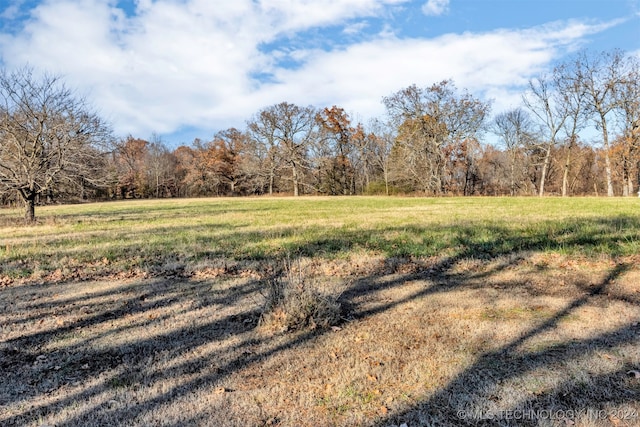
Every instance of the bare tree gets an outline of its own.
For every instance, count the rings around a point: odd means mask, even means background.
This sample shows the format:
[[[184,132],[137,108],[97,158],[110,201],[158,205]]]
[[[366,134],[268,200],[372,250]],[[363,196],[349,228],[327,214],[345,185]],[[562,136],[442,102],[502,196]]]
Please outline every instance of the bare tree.
[[[274,161],[274,166],[271,170],[270,185],[270,195],[272,191],[275,167],[277,155],[274,151],[278,151],[282,159],[290,168],[294,196],[298,196],[300,192],[301,180],[307,158],[307,151],[317,135],[317,110],[312,107],[302,107],[285,102],[263,109],[248,125],[253,136],[265,142]]]
[[[611,197],[614,193],[611,163],[610,157],[609,126],[608,121],[616,106],[615,91],[621,80],[621,67],[624,60],[624,56],[621,51],[617,51],[605,52],[595,56],[590,55],[586,52],[582,52],[579,57],[577,74],[582,84],[586,94],[587,107],[597,127],[602,133],[605,162],[605,169],[607,188],[607,195]]]
[[[396,140],[396,136],[390,123],[376,119],[372,119],[369,125],[370,131],[364,138],[365,144],[371,163],[381,172],[385,187],[385,194],[389,195],[390,168],[391,158],[391,152]]]
[[[176,167],[176,160],[163,141],[160,136],[154,133],[149,144],[147,149],[146,168],[149,175],[149,188],[152,192],[154,197],[158,198],[173,194],[175,183],[172,182],[173,174]]]
[[[541,147],[543,155],[542,166],[538,191],[540,197],[544,196],[544,188],[551,161],[552,148],[558,143],[559,134],[563,128],[569,114],[568,107],[559,96],[558,85],[557,79],[553,76],[542,76],[529,81],[529,91],[523,95],[523,101],[526,107],[531,111],[541,124],[541,128],[544,135],[544,141]]]
[[[61,184],[102,185],[103,157],[105,144],[111,141],[111,132],[97,114],[91,111],[84,99],[78,97],[64,85],[60,77],[48,75],[36,76],[32,68],[23,68],[13,72],[2,70],[0,76],[0,192],[13,192],[18,194],[26,204],[25,218],[27,222],[35,222],[35,205],[40,195],[55,191]]]
[[[616,106],[616,112],[620,117],[620,121],[622,128],[622,133],[621,138],[623,145],[623,196],[631,196],[634,192],[633,180],[631,171],[634,161],[640,162],[637,158],[640,150],[640,60],[636,57],[632,56],[628,56],[625,61],[624,67],[619,84],[615,86],[614,94]]]
[[[491,128],[492,132],[500,137],[508,154],[509,162],[509,179],[510,195],[513,196],[517,194],[520,185],[521,177],[524,173],[525,165],[522,164],[518,165],[518,161],[521,156],[523,148],[535,141],[533,123],[527,112],[520,108],[516,108],[499,114],[494,118]]]
[[[564,124],[564,131],[567,143],[562,182],[562,197],[568,196],[569,177],[572,163],[572,154],[577,145],[579,132],[585,127],[587,119],[585,97],[586,93],[583,85],[578,77],[579,61],[563,63],[554,69],[554,74],[560,101],[565,105],[566,117]]]
[[[255,144],[259,168],[258,174],[267,180],[268,194],[273,196],[276,179],[276,175],[281,163],[279,140],[276,136],[276,128],[272,125],[271,115],[264,111],[260,111],[253,119],[248,122],[248,128],[249,134]]]

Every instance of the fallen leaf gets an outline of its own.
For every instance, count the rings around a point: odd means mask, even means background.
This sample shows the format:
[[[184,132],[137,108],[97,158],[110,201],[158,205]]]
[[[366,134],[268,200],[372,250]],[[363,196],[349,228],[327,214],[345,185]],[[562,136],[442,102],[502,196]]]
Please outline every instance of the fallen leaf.
[[[627,372],[627,375],[632,376],[637,379],[640,379],[640,371],[636,370],[631,370]]]

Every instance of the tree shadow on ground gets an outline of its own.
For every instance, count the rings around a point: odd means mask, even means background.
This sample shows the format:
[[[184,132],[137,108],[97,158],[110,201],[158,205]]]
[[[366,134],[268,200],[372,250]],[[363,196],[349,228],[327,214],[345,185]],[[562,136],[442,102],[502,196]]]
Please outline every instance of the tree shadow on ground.
[[[439,426],[454,425],[476,426],[483,425],[553,425],[557,422],[573,426],[573,419],[580,416],[603,422],[624,419],[625,412],[615,408],[622,404],[637,403],[640,398],[640,388],[627,373],[632,367],[628,366],[609,372],[596,374],[586,382],[578,378],[563,381],[555,387],[539,393],[529,393],[528,399],[500,405],[497,390],[516,379],[546,368],[570,364],[572,360],[596,356],[598,351],[610,351],[618,346],[627,345],[637,346],[640,342],[640,326],[635,323],[585,339],[556,343],[541,350],[523,350],[523,345],[529,340],[552,329],[577,310],[598,298],[606,298],[607,287],[632,267],[619,263],[600,284],[590,289],[586,294],[575,299],[551,318],[497,349],[478,356],[477,361],[461,373],[443,389],[426,399],[401,412],[378,422],[378,426],[401,425]],[[638,415],[633,408],[627,411],[627,420],[635,424],[638,420]]]
[[[283,273],[277,258],[264,257],[272,276],[242,279],[222,289],[213,288],[209,281],[155,279],[52,301],[37,301],[38,292],[50,291],[47,286],[13,290],[15,326],[23,330],[0,343],[4,386],[0,398],[0,405],[12,411],[0,416],[3,425],[24,425],[55,415],[58,425],[121,425],[142,424],[157,409],[201,391],[224,387],[226,379],[241,370],[312,341],[327,333],[324,329],[267,335],[254,333],[260,313],[259,294],[266,280]],[[356,278],[339,297],[349,319],[365,319],[419,298],[476,286],[478,279],[487,278],[526,259],[532,253],[574,245],[613,246],[620,240],[619,226],[639,227],[635,219],[625,223],[600,217],[586,225],[603,230],[601,234],[584,239],[585,221],[552,230],[521,231],[491,225],[480,231],[473,225],[442,229],[414,228],[407,232],[423,237],[451,233],[458,246],[451,256],[440,257],[427,264],[414,263],[414,270],[408,273],[393,271],[402,255],[384,233],[408,229],[344,233],[338,236],[290,245],[287,250],[294,256],[329,255],[375,240],[383,250],[388,249],[385,263],[364,277]],[[576,310],[599,298],[606,298],[609,285],[632,267],[626,264],[617,264],[602,282],[579,295],[551,317],[500,348],[477,356],[477,361],[432,396],[399,413],[380,420],[376,425],[538,425],[544,420],[537,418],[514,421],[491,405],[493,394],[505,382],[597,351],[639,342],[639,326],[630,325],[586,339],[557,343],[539,351],[523,351],[524,342],[551,329]],[[592,381],[605,387],[601,391],[584,393],[578,381],[565,381],[553,389],[509,405],[507,410],[542,409],[601,410],[606,403],[616,404],[640,400],[640,388],[630,385],[623,369],[601,375]],[[364,304],[385,290],[398,288],[417,280],[430,281],[424,287],[397,300]],[[495,266],[479,274],[454,271],[457,264],[470,259],[496,260]],[[109,399],[115,389],[150,389],[139,401],[120,404]],[[207,424],[207,414],[185,415],[187,424]],[[127,336],[135,330],[154,328],[152,336]],[[50,318],[50,322],[34,332],[28,327]],[[56,315],[75,314],[57,325]],[[190,315],[188,323],[175,325],[176,319]],[[250,423],[268,422],[272,414],[266,414],[264,420],[254,420]],[[9,289],[0,289],[5,305]],[[100,331],[84,336],[85,331],[100,327]],[[82,401],[81,409],[67,410]],[[638,304],[633,298],[626,303]]]

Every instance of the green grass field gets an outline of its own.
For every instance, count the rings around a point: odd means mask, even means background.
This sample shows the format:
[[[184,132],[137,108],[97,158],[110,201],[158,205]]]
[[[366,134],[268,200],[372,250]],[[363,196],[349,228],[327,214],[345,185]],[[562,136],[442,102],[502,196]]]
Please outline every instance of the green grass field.
[[[20,225],[21,211],[0,209],[0,425],[15,426],[374,426],[638,426],[640,406],[640,199],[634,198],[306,198],[243,198],[137,201],[40,207],[36,226]],[[281,305],[270,291],[295,296]]]
[[[358,197],[350,198],[255,199],[214,199],[139,201],[48,207],[38,209],[39,225],[33,227],[7,226],[0,227],[0,274],[11,278],[43,277],[57,270],[66,277],[69,273],[92,275],[137,269],[150,272],[171,267],[194,266],[203,261],[224,259],[237,261],[272,260],[288,256],[298,257],[343,258],[365,254],[389,257],[474,257],[480,259],[523,250],[537,252],[592,256],[620,256],[640,253],[640,199],[566,198],[451,198],[443,199]],[[0,223],[10,223],[20,212],[0,210]]]

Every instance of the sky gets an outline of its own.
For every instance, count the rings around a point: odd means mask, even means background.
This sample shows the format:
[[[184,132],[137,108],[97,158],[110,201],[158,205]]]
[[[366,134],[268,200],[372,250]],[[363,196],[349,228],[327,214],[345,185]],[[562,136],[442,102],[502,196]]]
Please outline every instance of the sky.
[[[191,144],[195,138],[210,141],[216,132],[233,127],[244,130],[247,122],[262,109],[281,102],[320,107],[342,106],[355,122],[385,115],[382,98],[413,84],[424,88],[448,78],[480,99],[492,102],[492,112],[498,113],[521,105],[521,95],[529,80],[552,69],[557,64],[584,48],[595,53],[618,48],[640,57],[640,0],[194,0],[0,0],[0,67],[10,70],[28,66],[62,76],[66,84],[84,96],[120,137],[159,138],[171,147]]]

